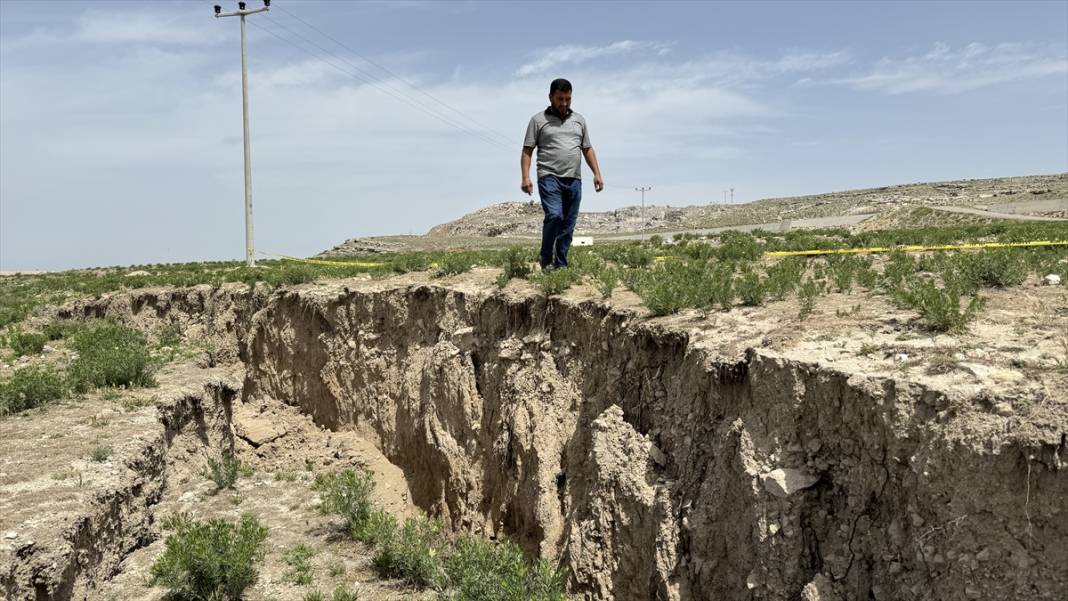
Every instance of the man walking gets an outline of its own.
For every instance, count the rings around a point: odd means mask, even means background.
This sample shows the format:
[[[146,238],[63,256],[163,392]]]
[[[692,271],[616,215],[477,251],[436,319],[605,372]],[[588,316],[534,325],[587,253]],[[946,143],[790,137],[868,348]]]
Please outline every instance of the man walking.
[[[551,82],[549,93],[550,107],[532,116],[527,128],[521,158],[522,191],[530,195],[534,189],[528,173],[534,148],[538,148],[537,165],[537,178],[539,194],[544,213],[543,234],[539,261],[543,271],[568,267],[567,258],[579,212],[581,197],[581,160],[583,156],[593,172],[595,192],[599,192],[604,188],[600,170],[590,139],[586,122],[582,115],[571,110],[572,84],[565,79],[557,79]]]

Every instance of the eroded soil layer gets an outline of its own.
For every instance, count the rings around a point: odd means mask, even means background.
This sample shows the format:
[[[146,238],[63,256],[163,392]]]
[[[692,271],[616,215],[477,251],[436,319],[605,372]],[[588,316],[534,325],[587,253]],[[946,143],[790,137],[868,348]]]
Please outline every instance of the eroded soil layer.
[[[195,438],[205,450],[233,449],[229,412],[240,382],[227,370],[205,370],[179,382],[163,381],[152,403],[131,414],[103,414],[89,404],[56,407],[31,418],[10,418],[2,423],[0,490],[0,528],[8,544],[0,545],[0,591],[11,601],[51,599],[94,599],[92,591],[114,576],[125,556],[155,539],[155,507],[164,493],[165,472],[173,442],[184,437]],[[102,461],[91,461],[85,456],[95,441],[105,441],[112,456]]]
[[[1068,479],[1061,467],[1067,453],[1064,391],[1040,398],[1024,418],[992,410],[1009,402],[986,389],[910,381],[892,373],[830,366],[793,351],[738,344],[743,334],[725,325],[701,335],[592,300],[545,299],[512,290],[491,294],[483,287],[416,285],[357,289],[339,286],[309,286],[275,295],[254,317],[241,351],[246,364],[245,399],[274,398],[293,404],[330,429],[356,428],[405,471],[415,502],[456,528],[512,537],[530,551],[558,558],[568,573],[570,591],[588,599],[1025,599],[1060,599],[1068,585]]]
[[[650,319],[624,291],[605,304],[579,289],[546,301],[522,282],[494,291],[495,270],[478,271],[431,285],[420,274],[376,282],[329,282],[276,291],[235,286],[134,291],[67,305],[60,317],[117,319],[150,332],[177,323],[187,337],[206,342],[204,367],[240,358],[246,363],[243,387],[227,377],[159,391],[158,403],[114,422],[115,458],[102,466],[88,463],[83,449],[52,442],[58,429],[77,437],[87,416],[62,406],[4,421],[1,531],[17,523],[17,538],[1,541],[0,578],[9,598],[157,598],[142,586],[147,567],[160,551],[158,519],[207,495],[196,475],[205,454],[232,445],[257,467],[287,475],[298,465],[367,464],[382,479],[394,468],[363,448],[371,444],[404,473],[393,476],[393,501],[403,514],[409,499],[456,529],[513,538],[529,551],[557,559],[567,574],[569,591],[584,599],[1061,599],[1068,582],[1068,479],[1062,466],[1068,455],[1068,372],[1057,366],[1055,330],[1068,314],[1068,296],[1041,288],[991,292],[985,318],[966,336],[919,335],[910,315],[871,297],[833,296],[803,324],[789,305]],[[267,516],[282,534],[250,599],[298,594],[276,574],[284,549],[319,530],[305,483],[259,476],[239,485],[234,500],[199,504],[203,517],[253,510],[270,514],[282,488],[290,504]],[[366,561],[339,547],[336,555],[362,580],[368,576]],[[300,428],[297,411],[306,415],[351,441]],[[367,585],[360,593],[383,599],[406,593]],[[55,472],[55,457],[83,457]],[[290,404],[293,415],[270,408]]]

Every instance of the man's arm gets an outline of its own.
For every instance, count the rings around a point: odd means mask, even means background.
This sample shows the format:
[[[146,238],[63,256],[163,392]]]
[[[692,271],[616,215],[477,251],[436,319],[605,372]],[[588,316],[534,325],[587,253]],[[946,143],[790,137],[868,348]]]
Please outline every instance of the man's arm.
[[[594,187],[596,192],[602,191],[604,186],[596,154],[592,146],[583,149],[582,152],[587,163],[593,172],[594,176]]]
[[[529,173],[533,151],[533,148],[525,145],[522,150],[521,159],[521,190],[529,195],[532,194],[533,189],[533,185],[529,177]]]

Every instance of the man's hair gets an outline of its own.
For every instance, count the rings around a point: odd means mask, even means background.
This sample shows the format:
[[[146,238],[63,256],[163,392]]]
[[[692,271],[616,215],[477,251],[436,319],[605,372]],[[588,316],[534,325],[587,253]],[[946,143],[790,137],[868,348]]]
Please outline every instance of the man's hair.
[[[572,92],[572,84],[567,79],[559,78],[551,81],[549,93],[551,95],[557,92]]]

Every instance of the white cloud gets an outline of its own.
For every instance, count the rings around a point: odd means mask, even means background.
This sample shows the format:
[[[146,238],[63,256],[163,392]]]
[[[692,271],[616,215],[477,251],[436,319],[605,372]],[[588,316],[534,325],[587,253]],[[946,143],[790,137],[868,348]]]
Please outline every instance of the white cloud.
[[[1063,48],[1033,44],[1014,43],[991,46],[975,43],[956,49],[944,43],[937,43],[925,54],[900,59],[884,58],[878,61],[872,69],[865,74],[833,80],[829,83],[845,85],[861,90],[900,94],[923,92],[950,94],[965,92],[988,86],[1058,75],[1068,75],[1068,61]]]
[[[107,44],[118,44],[143,43],[159,45],[202,45],[218,42],[222,33],[207,10],[195,14],[200,18],[194,21],[188,13],[176,13],[167,11],[138,9],[132,6],[129,10],[117,11],[86,11],[78,20],[74,36],[77,41]]]
[[[537,52],[535,59],[520,67],[516,72],[516,76],[523,77],[545,73],[551,69],[564,65],[579,65],[598,58],[634,53],[644,51],[650,51],[659,56],[665,55],[670,49],[668,44],[660,42],[624,40],[601,46],[563,45]]]

